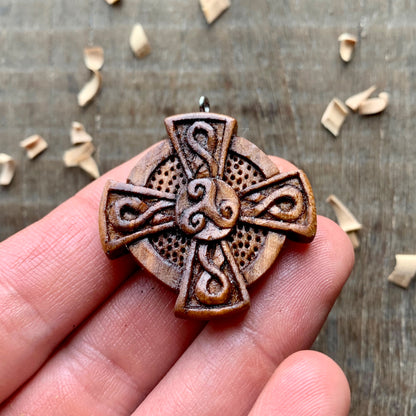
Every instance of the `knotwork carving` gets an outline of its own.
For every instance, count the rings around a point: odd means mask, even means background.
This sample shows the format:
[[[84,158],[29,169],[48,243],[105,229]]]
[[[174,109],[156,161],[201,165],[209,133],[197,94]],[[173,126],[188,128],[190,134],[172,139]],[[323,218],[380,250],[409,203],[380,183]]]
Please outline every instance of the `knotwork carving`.
[[[316,218],[314,198],[306,175],[301,171],[280,173],[270,159],[253,144],[236,135],[238,123],[231,117],[209,113],[193,113],[166,118],[165,122],[169,138],[150,151],[131,173],[126,184],[109,181],[103,194],[100,211],[100,230],[103,247],[109,256],[116,257],[128,250],[146,268],[162,281],[178,292],[175,314],[180,317],[208,319],[246,309],[250,303],[247,287],[261,276],[274,261],[287,237],[304,242],[312,241],[316,231]]]
[[[204,271],[199,278],[195,286],[195,294],[201,303],[207,305],[218,305],[225,304],[229,297],[231,292],[231,284],[228,278],[220,269],[225,260],[221,248],[217,246],[211,262],[207,255],[208,248],[206,244],[199,247],[198,254],[199,260],[204,270]]]

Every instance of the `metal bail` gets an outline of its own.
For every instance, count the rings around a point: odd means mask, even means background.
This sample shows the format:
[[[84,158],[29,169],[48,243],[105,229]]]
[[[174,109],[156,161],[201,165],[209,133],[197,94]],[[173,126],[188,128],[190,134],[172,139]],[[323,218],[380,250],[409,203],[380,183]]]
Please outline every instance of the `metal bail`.
[[[201,96],[199,100],[199,106],[200,112],[210,112],[210,104],[208,98],[205,96]]]

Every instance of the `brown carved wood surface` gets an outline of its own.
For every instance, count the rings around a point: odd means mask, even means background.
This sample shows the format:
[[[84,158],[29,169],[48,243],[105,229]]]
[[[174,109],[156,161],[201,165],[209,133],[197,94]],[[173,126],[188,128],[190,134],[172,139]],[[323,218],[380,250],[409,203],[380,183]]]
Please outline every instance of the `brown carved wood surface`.
[[[286,237],[305,242],[311,242],[316,232],[316,210],[312,189],[306,176],[301,170],[281,174],[275,165],[257,146],[245,139],[237,136],[237,122],[231,116],[202,112],[167,117],[165,124],[169,138],[150,150],[132,171],[126,185],[109,180],[103,194],[100,209],[100,231],[103,248],[110,257],[117,257],[129,250],[140,264],[167,285],[178,292],[174,313],[181,318],[209,319],[243,311],[249,307],[250,300],[247,287],[266,272],[278,255]]]
[[[356,267],[315,346],[335,359],[347,373],[352,389],[352,415],[411,415],[416,413],[415,377],[416,365],[415,283],[405,292],[391,285],[385,280],[394,266],[394,253],[416,253],[415,190],[416,129],[415,106],[415,9],[409,0],[388,0],[336,2],[326,0],[306,1],[237,0],[212,27],[208,27],[197,3],[188,0],[162,1],[122,0],[118,7],[109,7],[105,1],[65,0],[1,0],[0,8],[0,151],[13,155],[20,165],[11,187],[0,190],[0,238],[4,238],[38,219],[91,181],[81,170],[64,168],[61,155],[69,146],[69,131],[72,120],[82,121],[98,146],[97,158],[102,172],[106,171],[166,136],[162,118],[195,110],[199,96],[204,93],[210,98],[212,111],[230,115],[239,120],[239,134],[249,139],[268,154],[275,154],[291,160],[306,172],[313,186],[318,212],[335,218],[325,199],[331,193],[338,195],[365,227],[360,231],[361,246],[356,252]],[[338,139],[334,139],[319,123],[327,103],[336,95],[343,100],[373,84],[391,93],[391,104],[383,115],[366,118],[349,116]],[[104,46],[106,59],[103,71],[103,90],[94,102],[83,111],[76,106],[76,94],[89,77],[82,58],[82,49],[90,43]],[[128,34],[136,21],[143,24],[152,47],[152,54],[142,60],[134,59],[128,45]],[[18,141],[34,133],[41,134],[51,145],[37,160],[29,161],[18,146]],[[338,35],[346,30],[359,36],[353,60],[345,66],[338,54]]]

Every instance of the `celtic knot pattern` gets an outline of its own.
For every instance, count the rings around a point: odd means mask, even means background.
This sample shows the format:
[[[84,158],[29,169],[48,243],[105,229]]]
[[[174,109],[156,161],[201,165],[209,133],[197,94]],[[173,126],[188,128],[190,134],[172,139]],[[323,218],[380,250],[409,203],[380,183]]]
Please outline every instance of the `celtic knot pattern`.
[[[316,216],[313,195],[306,175],[301,171],[280,173],[271,161],[255,145],[236,135],[238,123],[231,117],[209,113],[193,113],[166,118],[165,122],[169,138],[150,151],[132,171],[126,185],[109,180],[104,191],[100,211],[100,229],[103,248],[110,257],[116,257],[129,250],[142,265],[178,293],[175,310],[177,317],[208,319],[246,309],[250,303],[247,287],[261,276],[275,260],[286,237],[303,242],[310,242],[316,233]]]

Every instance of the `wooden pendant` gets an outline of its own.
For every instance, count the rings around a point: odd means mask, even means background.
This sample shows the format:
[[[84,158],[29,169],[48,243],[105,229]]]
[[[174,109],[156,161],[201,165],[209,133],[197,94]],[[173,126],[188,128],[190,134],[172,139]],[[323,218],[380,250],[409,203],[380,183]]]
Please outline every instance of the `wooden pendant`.
[[[175,310],[177,317],[207,320],[244,310],[251,305],[247,287],[263,275],[276,259],[286,238],[306,243],[313,240],[316,230],[316,213],[313,193],[306,175],[299,170],[281,174],[272,161],[254,144],[237,135],[237,122],[232,117],[206,112],[170,116],[164,121],[169,138],[150,150],[131,172],[126,184],[109,180],[104,190],[99,214],[101,241],[106,254],[112,259],[129,251],[141,265],[161,281],[178,293]]]

